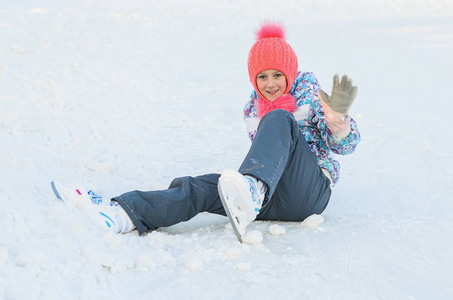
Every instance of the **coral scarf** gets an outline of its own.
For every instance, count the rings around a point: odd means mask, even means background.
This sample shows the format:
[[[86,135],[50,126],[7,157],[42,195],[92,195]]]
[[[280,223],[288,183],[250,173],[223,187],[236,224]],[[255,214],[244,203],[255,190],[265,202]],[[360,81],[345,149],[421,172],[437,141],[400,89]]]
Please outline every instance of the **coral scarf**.
[[[282,109],[288,111],[292,113],[296,110],[297,106],[296,105],[296,99],[290,94],[283,94],[274,101],[272,102],[268,100],[259,98],[256,100],[258,101],[257,106],[258,117],[262,118],[263,117],[268,113],[273,110],[278,109]]]

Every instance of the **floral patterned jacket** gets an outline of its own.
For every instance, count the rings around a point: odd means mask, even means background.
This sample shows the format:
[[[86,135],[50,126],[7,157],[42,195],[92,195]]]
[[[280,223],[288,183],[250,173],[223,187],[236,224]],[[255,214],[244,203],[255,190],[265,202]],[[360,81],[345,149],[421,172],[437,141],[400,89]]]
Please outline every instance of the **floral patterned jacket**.
[[[332,152],[341,155],[346,155],[352,153],[356,148],[361,139],[356,123],[350,116],[350,134],[342,138],[337,137],[328,129],[325,118],[324,110],[318,96],[320,86],[314,74],[309,72],[299,72],[290,92],[296,99],[297,109],[293,114],[299,125],[301,131],[317,160],[319,166],[328,171],[334,185],[338,182],[340,173],[340,165],[338,161],[333,158]],[[258,95],[255,90],[251,95],[244,109],[244,118],[247,126],[247,130],[250,138],[253,142],[260,120],[257,114],[257,103]]]

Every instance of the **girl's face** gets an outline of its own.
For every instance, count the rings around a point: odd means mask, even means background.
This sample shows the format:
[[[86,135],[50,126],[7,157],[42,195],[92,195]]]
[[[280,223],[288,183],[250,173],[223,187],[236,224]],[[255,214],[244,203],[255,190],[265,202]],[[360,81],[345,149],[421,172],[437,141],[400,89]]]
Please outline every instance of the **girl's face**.
[[[286,91],[287,85],[286,76],[281,72],[277,70],[270,69],[262,72],[258,74],[256,80],[257,86],[262,95],[266,97],[266,99],[272,102],[274,101]]]

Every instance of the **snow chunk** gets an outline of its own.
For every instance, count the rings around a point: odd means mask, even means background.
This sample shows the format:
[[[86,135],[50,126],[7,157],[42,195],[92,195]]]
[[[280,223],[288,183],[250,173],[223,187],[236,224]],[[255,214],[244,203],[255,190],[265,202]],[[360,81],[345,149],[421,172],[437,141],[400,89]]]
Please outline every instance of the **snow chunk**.
[[[123,244],[123,240],[122,236],[112,231],[107,231],[103,236],[103,241],[108,245],[115,247],[115,248],[121,246],[122,242]]]
[[[286,233],[286,232],[285,228],[277,224],[276,224],[269,226],[269,233],[272,235],[285,235]]]
[[[233,247],[229,247],[224,250],[224,254],[228,257],[231,258],[236,258],[240,256],[244,253],[243,252],[241,248],[234,246]]]
[[[0,265],[5,265],[9,258],[8,252],[8,248],[6,247],[0,247]]]
[[[55,263],[52,256],[48,254],[45,250],[37,249],[25,248],[18,253],[15,259],[15,264],[20,267],[27,267],[36,266],[43,270],[49,270],[53,271],[55,268]]]
[[[250,244],[252,245],[257,244],[262,242],[263,238],[263,236],[261,232],[256,230],[252,230],[252,231],[246,233],[246,234],[242,239],[244,243]]]
[[[251,263],[249,262],[242,262],[237,265],[237,269],[241,271],[249,271],[251,268]]]
[[[33,7],[32,9],[31,7],[28,11],[29,14],[47,14],[47,11],[44,9],[37,7]]]
[[[138,257],[136,262],[136,266],[139,271],[146,271],[150,269],[154,269],[156,266],[153,257],[150,253],[143,253]]]
[[[320,215],[316,214],[313,214],[307,218],[300,224],[302,227],[306,227],[312,229],[314,229],[324,222],[324,218]]]
[[[135,263],[132,259],[126,257],[122,257],[121,259],[115,260],[113,265],[110,269],[111,272],[114,273],[120,273],[133,268]]]
[[[324,232],[325,230],[325,228],[321,226],[320,226],[316,228],[316,231],[320,232]]]
[[[99,255],[99,263],[104,267],[108,268],[112,268],[115,262],[115,257],[109,254],[101,254],[103,255]]]
[[[193,271],[199,271],[203,270],[203,262],[200,258],[196,257],[189,260],[185,263],[185,267],[190,270]]]
[[[96,173],[109,173],[109,174],[113,173],[114,169],[114,167],[111,163],[107,163],[98,162],[94,163],[91,163],[88,167],[89,170]]]
[[[21,47],[17,45],[14,45],[10,47],[10,50],[15,53],[18,54],[23,55],[27,53],[26,50],[25,50]]]
[[[154,258],[157,263],[158,266],[172,267],[176,266],[176,258],[171,254],[163,250],[161,251],[156,252],[158,253],[154,253]]]

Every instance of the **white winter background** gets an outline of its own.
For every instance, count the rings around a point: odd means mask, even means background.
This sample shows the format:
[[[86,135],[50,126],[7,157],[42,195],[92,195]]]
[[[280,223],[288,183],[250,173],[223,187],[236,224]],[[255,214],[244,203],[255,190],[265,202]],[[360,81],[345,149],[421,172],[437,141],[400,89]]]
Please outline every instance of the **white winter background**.
[[[452,157],[453,5],[450,0],[272,1],[207,0],[175,1],[134,0],[18,1],[0,0],[0,299],[450,299],[453,295],[453,218]],[[119,236],[104,232],[78,210],[69,210],[54,197],[49,184],[53,179],[68,183],[79,182],[101,193],[106,198],[132,190],[165,189],[174,177],[219,172],[226,168],[238,168],[250,145],[241,112],[252,90],[246,68],[247,53],[255,41],[254,31],[264,19],[281,20],[287,29],[287,39],[297,53],[301,70],[314,72],[323,88],[330,91],[334,73],[348,74],[360,89],[350,113],[358,122],[363,140],[354,155],[339,158],[343,173],[322,219],[311,227],[299,222],[254,222],[248,230],[257,234],[250,245],[238,243],[225,217],[202,214],[190,221],[140,236],[135,232]]]

